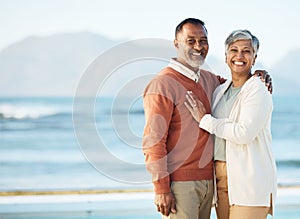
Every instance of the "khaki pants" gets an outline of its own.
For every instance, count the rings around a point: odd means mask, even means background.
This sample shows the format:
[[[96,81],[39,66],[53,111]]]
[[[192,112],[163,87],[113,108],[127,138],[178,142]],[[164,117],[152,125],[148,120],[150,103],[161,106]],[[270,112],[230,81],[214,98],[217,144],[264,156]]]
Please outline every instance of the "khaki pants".
[[[212,201],[213,193],[213,180],[202,180],[198,181],[188,181],[172,182],[171,188],[176,200],[176,210],[177,210],[176,214],[170,213],[169,217],[164,216],[161,218],[168,219],[166,218],[173,219],[209,219],[211,214]]]
[[[215,162],[216,180],[217,187],[218,203],[218,207],[216,207],[217,218],[220,219],[266,219],[270,208],[269,207],[261,206],[242,206],[234,205],[230,206],[229,203],[228,195],[227,172],[226,162],[218,161]]]

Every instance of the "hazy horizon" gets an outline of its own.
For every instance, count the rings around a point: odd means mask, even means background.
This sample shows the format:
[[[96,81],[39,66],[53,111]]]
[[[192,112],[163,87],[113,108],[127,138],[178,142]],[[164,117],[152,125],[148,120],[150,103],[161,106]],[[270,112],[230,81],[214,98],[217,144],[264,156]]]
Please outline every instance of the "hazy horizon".
[[[224,40],[229,33],[236,29],[248,29],[257,36],[261,43],[256,65],[253,67],[268,70],[273,79],[275,95],[286,93],[292,95],[300,84],[300,80],[297,76],[296,64],[300,57],[300,31],[296,27],[300,27],[300,3],[295,0],[284,2],[277,0],[271,2],[255,0],[241,8],[239,0],[231,0],[224,2],[205,2],[189,0],[179,4],[173,1],[160,1],[142,2],[135,0],[122,1],[68,0],[51,0],[40,1],[34,0],[20,1],[14,0],[8,1],[0,0],[0,35],[0,75],[2,79],[0,83],[0,96],[70,96],[74,95],[76,87],[84,73],[92,62],[107,49],[116,49],[121,42],[134,41],[149,38],[155,38],[172,42],[174,37],[174,30],[177,24],[187,17],[201,18],[206,24],[210,46],[207,61],[213,72],[229,78],[228,69],[224,62]],[[128,82],[131,78],[125,72],[120,78]],[[142,73],[156,73],[159,68],[151,68],[151,72]],[[118,88],[117,81],[112,81],[113,88]],[[60,38],[66,35],[66,41]]]
[[[261,61],[269,68],[286,55],[292,49],[300,46],[300,31],[295,27],[300,27],[300,3],[295,0],[284,2],[278,0],[272,1],[264,1],[254,0],[240,8],[240,1],[234,0],[223,2],[205,2],[189,0],[183,3],[179,3],[172,1],[160,1],[142,2],[135,0],[122,1],[68,0],[48,0],[42,1],[34,0],[20,1],[14,0],[8,1],[0,0],[0,36],[0,51],[12,44],[21,41],[30,36],[49,36],[59,33],[76,33],[85,31],[102,35],[114,40],[125,39],[131,40],[145,38],[157,38],[173,40],[175,27],[179,22],[188,17],[195,17],[204,20],[209,34],[210,54],[219,58],[223,58],[224,50],[224,40],[229,33],[236,29],[250,29],[261,41],[260,55]]]

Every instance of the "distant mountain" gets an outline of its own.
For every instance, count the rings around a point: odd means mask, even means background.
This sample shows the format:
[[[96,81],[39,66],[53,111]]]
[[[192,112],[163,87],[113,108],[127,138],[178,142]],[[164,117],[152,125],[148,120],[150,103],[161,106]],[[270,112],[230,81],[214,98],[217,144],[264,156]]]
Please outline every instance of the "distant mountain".
[[[272,75],[274,86],[274,95],[300,95],[300,85],[299,68],[297,65],[300,59],[300,48],[287,52],[289,53],[271,68],[270,73]]]
[[[85,32],[80,33],[60,34],[44,37],[30,37],[12,45],[0,52],[0,96],[70,96],[74,95],[76,88],[81,77],[91,62],[105,51],[123,41],[119,40],[112,40],[100,35]],[[291,52],[271,69],[268,69],[273,79],[275,94],[277,95],[300,94],[300,78],[296,72],[296,64],[300,57],[300,49]],[[120,85],[128,80],[130,73],[139,72],[142,76],[146,70],[150,73],[155,73],[161,68],[167,64],[166,62],[156,63],[154,67],[152,63],[147,63],[143,62],[130,66],[126,66],[119,70],[119,75],[115,78],[112,77],[114,87],[108,86],[108,90],[116,88]],[[212,56],[208,56],[206,68],[211,71],[224,77],[230,78],[229,71],[223,60],[219,60]],[[135,89],[142,90],[144,83],[137,82],[134,86],[129,86],[125,89],[134,91]],[[130,53],[134,53],[137,51],[129,50],[116,55],[115,58],[123,57]],[[257,63],[256,68],[264,68],[261,63]],[[153,49],[159,53],[158,48],[154,44]],[[172,47],[172,57],[176,54]],[[173,45],[167,45],[169,49]]]
[[[68,96],[73,95],[77,84],[82,74],[91,61],[97,57],[102,52],[119,42],[94,34],[83,32],[84,33],[65,34],[61,34],[45,37],[29,37],[4,49],[0,54],[0,73],[1,77],[0,84],[0,95],[3,96],[41,96],[64,95]]]
[[[94,60],[102,54],[114,48],[122,42],[130,42],[123,40],[112,40],[99,35],[83,32],[84,33],[60,34],[44,37],[30,37],[12,45],[0,52],[0,96],[73,96],[76,90],[78,84],[83,74]],[[131,72],[136,72],[143,75],[145,70],[150,73],[159,71],[160,67],[148,63],[154,55],[147,58],[147,54],[159,54],[161,53],[168,54],[164,56],[172,57],[175,50],[171,49],[172,55],[169,56],[170,41],[166,41],[158,40],[159,42],[151,40],[145,43],[132,41],[132,47],[124,46],[123,50],[113,54],[108,53],[110,57],[108,61],[99,66],[98,64],[94,75],[88,79],[92,80],[84,85],[87,92],[91,89],[90,86],[95,80],[104,80],[107,73],[102,71],[103,66],[115,63],[131,55],[138,55],[142,50],[147,52],[143,54],[147,67],[137,59],[135,65],[131,66],[129,62],[119,70],[114,69],[123,74],[117,76],[111,83],[107,90],[114,90],[122,85],[133,77]],[[144,85],[144,80],[139,83],[126,88],[127,94],[134,93],[136,89],[141,90]],[[161,60],[156,60],[160,65],[162,65]]]

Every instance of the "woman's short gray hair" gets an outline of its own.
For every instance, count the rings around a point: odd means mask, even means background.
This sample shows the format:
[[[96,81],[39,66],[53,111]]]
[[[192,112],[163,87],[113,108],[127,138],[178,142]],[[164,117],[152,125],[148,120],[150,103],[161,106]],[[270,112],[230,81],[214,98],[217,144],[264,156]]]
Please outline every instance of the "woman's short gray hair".
[[[258,55],[257,54],[259,47],[259,41],[256,36],[255,36],[248,30],[235,30],[229,35],[225,41],[225,53],[227,54],[228,49],[231,44],[239,40],[250,40],[251,42],[252,48],[253,46],[254,55]]]

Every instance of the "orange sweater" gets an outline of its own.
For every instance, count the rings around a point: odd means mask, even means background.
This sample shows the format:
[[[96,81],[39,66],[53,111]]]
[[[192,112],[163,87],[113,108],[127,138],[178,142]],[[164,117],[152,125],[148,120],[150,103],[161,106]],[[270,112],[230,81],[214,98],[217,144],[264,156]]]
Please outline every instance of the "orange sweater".
[[[218,85],[225,80],[207,71],[202,70],[198,84],[170,67],[166,67],[149,83],[144,92],[144,105],[146,125],[145,126],[143,140],[143,148],[147,169],[152,175],[155,193],[158,194],[170,192],[170,185],[171,181],[182,181],[205,180],[213,179],[213,140],[209,133],[199,128],[198,124],[187,109],[184,104],[186,100],[186,94],[188,90],[192,91],[203,103],[208,113],[211,113],[211,101],[213,92]]]

